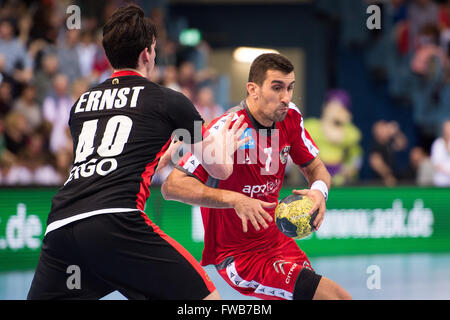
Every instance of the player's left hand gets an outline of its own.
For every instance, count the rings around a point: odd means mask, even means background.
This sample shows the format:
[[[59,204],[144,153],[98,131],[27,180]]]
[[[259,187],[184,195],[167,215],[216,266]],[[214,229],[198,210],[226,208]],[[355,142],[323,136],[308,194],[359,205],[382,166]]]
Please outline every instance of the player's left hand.
[[[309,212],[308,212],[311,216],[318,208],[318,213],[314,221],[313,220],[313,225],[316,231],[319,229],[323,221],[326,209],[326,201],[323,195],[319,190],[303,189],[301,190],[293,190],[292,193],[295,194],[310,197],[313,201],[313,206]]]

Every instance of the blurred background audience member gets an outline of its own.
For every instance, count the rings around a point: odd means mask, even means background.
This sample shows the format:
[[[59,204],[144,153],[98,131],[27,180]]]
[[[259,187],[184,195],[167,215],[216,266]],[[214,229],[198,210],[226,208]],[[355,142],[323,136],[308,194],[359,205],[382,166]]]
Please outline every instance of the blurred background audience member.
[[[5,127],[4,135],[5,139],[5,146],[7,150],[17,157],[21,153],[25,147],[27,142],[30,131],[27,120],[21,113],[15,112],[11,112],[6,116],[4,125]]]
[[[415,184],[419,186],[432,186],[433,184],[434,168],[429,155],[421,146],[416,146],[411,149],[409,155],[409,163],[407,168],[401,172],[401,178],[403,183],[410,184]]]
[[[11,82],[5,80],[0,82],[0,116],[5,116],[9,113],[8,112],[12,110],[12,102],[13,98],[12,93],[12,86]]]
[[[37,70],[33,82],[35,84],[37,92],[37,100],[39,104],[42,104],[44,100],[51,91],[52,87],[53,78],[58,74],[59,70],[59,65],[58,55],[51,53],[45,54],[42,58],[41,69]]]
[[[33,62],[29,56],[24,45],[16,35],[15,27],[15,21],[10,18],[0,18],[0,53],[5,56],[5,60],[4,71],[15,79],[18,83],[26,83],[32,79],[33,75]]]
[[[40,107],[36,100],[37,94],[36,90],[36,86],[32,84],[28,84],[23,87],[21,95],[14,101],[13,106],[13,111],[17,112],[21,114],[26,118],[28,125],[32,131],[36,130],[43,122],[42,112]]]
[[[378,120],[373,127],[373,143],[369,158],[370,165],[374,173],[378,179],[381,179],[383,184],[390,187],[395,186],[398,182],[400,172],[397,163],[397,152],[404,150],[407,146],[407,139],[400,129],[398,123],[393,121]]]
[[[206,85],[199,88],[196,94],[195,102],[194,104],[196,108],[205,121],[205,126],[208,126],[211,121],[218,117],[222,115],[224,111],[223,107],[216,103],[213,89],[209,86]]]
[[[15,160],[15,156],[8,150],[6,146],[5,129],[5,123],[4,119],[0,116],[0,184],[3,183],[4,177],[3,171],[8,168],[13,164]]]
[[[51,152],[56,154],[58,151],[71,143],[71,139],[66,135],[71,108],[74,102],[69,93],[69,85],[67,76],[63,74],[57,74],[53,79],[53,90],[48,94],[43,103],[43,116],[46,121],[51,124],[50,147]]]
[[[183,61],[178,68],[178,83],[182,91],[189,99],[193,100],[194,94],[197,84],[195,65],[190,61]]]
[[[433,143],[431,149],[431,160],[433,164],[435,170],[434,177],[434,185],[440,187],[446,187],[450,186],[450,119],[448,119],[443,122],[442,127],[442,132],[441,136],[436,139]]]
[[[164,67],[164,75],[162,81],[163,86],[179,92],[181,91],[181,88],[177,80],[178,76],[178,72],[176,66],[174,65],[168,65]]]
[[[58,44],[57,51],[57,56],[60,66],[60,72],[64,74],[68,77],[70,83],[77,79],[82,77],[82,73],[80,65],[79,57],[77,49],[80,39],[80,30],[76,29],[72,29],[67,31],[64,36],[62,41]]]
[[[417,45],[420,31],[427,25],[431,24],[435,24],[438,18],[439,7],[436,3],[431,0],[414,0],[409,4],[408,17],[409,32],[410,38],[410,42],[413,48]]]

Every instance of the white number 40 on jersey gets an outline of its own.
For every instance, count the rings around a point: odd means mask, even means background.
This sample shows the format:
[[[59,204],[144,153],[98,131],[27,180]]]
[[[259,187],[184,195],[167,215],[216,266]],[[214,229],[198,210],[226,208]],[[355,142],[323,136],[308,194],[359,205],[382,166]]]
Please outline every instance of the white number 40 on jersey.
[[[128,116],[118,115],[109,119],[106,126],[100,146],[97,149],[97,154],[102,157],[113,157],[121,154],[128,139],[132,128],[133,122]],[[75,158],[74,162],[75,164],[86,161],[89,156],[94,153],[95,149],[94,144],[94,139],[97,131],[98,119],[85,121],[78,139],[78,141],[75,153]]]

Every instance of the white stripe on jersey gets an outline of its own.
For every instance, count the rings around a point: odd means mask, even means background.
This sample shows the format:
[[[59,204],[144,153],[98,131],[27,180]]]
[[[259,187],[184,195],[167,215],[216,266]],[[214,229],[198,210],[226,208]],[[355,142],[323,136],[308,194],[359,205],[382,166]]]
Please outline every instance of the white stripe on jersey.
[[[307,138],[305,134],[305,130],[303,122],[303,118],[300,111],[294,103],[290,102],[289,106],[289,110],[290,109],[297,111],[300,114],[301,118],[300,124],[301,130],[301,137],[304,144],[312,155],[315,157],[318,155],[319,151],[314,145],[311,140]]]
[[[102,214],[113,213],[127,212],[138,211],[142,212],[141,210],[134,208],[135,209],[127,208],[110,208],[108,209],[104,209],[92,211],[80,214],[75,215],[64,219],[58,220],[53,222],[48,225],[46,230],[44,236],[48,233],[70,223],[96,215]]]
[[[209,133],[210,134],[216,134],[224,125],[229,115],[230,114],[224,114],[220,119],[215,122],[213,126],[212,126],[207,130]],[[238,117],[236,113],[235,113],[233,118],[232,121],[234,121],[238,119]]]
[[[196,169],[200,164],[200,161],[193,155],[191,155],[187,160],[185,164],[184,163],[183,168],[189,172],[190,173],[194,173]]]
[[[235,285],[239,287],[246,288],[253,288],[257,294],[262,294],[270,296],[274,296],[285,299],[289,300],[293,300],[293,293],[290,292],[283,289],[266,286],[259,283],[253,280],[248,281],[241,278],[237,272],[234,261],[226,267],[227,276],[231,282]]]

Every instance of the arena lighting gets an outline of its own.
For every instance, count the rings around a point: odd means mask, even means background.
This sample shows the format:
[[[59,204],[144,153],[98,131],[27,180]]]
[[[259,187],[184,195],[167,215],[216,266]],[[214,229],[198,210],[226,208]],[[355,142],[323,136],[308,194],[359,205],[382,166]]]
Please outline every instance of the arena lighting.
[[[189,29],[185,29],[180,33],[179,40],[182,45],[191,46],[195,46],[199,44],[202,38],[202,35],[199,29],[191,28]]]
[[[250,63],[258,56],[264,53],[279,53],[279,52],[273,49],[264,48],[244,47],[238,47],[240,48],[235,49],[233,53],[233,55],[234,59],[240,62],[245,62]]]

